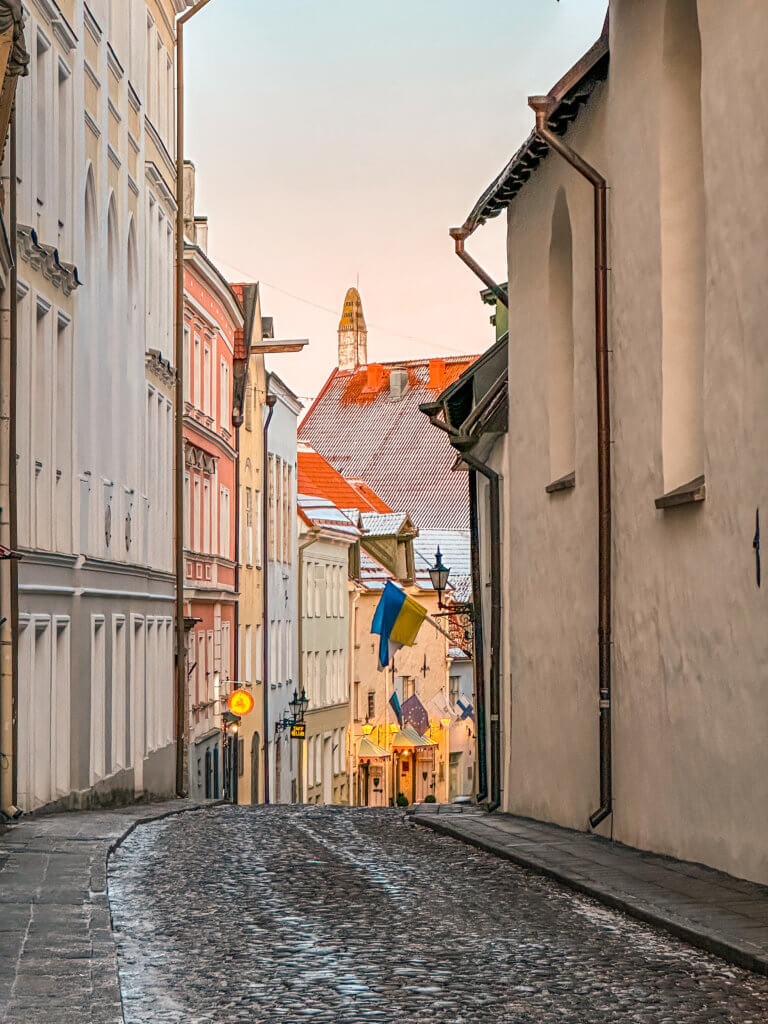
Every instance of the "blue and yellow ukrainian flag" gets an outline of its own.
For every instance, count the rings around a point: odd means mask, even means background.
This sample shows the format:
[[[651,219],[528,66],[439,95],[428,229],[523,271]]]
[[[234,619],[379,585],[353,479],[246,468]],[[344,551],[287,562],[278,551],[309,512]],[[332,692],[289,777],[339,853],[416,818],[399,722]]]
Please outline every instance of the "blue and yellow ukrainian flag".
[[[413,646],[422,623],[426,616],[428,610],[388,580],[373,617],[371,633],[380,636],[379,653],[379,669],[386,669],[395,653],[403,646]]]

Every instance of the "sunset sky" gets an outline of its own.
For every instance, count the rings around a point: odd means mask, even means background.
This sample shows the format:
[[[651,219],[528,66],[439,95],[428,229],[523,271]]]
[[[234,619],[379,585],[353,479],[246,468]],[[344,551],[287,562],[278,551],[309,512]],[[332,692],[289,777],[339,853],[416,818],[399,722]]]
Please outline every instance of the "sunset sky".
[[[311,346],[303,354],[274,358],[270,364],[304,400],[314,396],[336,362],[336,330],[345,291],[358,277],[369,331],[370,361],[483,350],[492,340],[488,309],[477,299],[480,283],[455,257],[447,229],[462,222],[472,205],[531,129],[527,95],[547,91],[600,34],[606,0],[427,0],[214,0],[186,29],[187,154],[197,165],[197,214],[210,217],[209,254],[232,280],[259,280],[264,314],[274,316],[278,337],[309,337]],[[473,237],[471,251],[499,280],[505,277],[503,217]]]

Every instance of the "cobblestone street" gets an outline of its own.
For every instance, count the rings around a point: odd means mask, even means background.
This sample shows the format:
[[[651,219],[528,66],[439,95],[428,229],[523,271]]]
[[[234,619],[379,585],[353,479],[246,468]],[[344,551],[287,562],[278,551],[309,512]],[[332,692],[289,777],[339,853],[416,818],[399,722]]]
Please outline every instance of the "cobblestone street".
[[[515,866],[411,824],[398,812],[307,807],[221,808],[176,817],[136,829],[110,861],[109,893],[116,935],[126,1024],[229,1022],[416,1022],[533,1024],[610,1022],[763,1024],[768,1018],[768,979],[733,968]]]

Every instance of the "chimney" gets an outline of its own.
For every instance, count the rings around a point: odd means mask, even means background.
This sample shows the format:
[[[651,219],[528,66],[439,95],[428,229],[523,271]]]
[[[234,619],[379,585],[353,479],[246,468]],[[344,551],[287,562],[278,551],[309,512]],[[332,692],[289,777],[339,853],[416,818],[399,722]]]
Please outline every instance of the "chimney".
[[[185,237],[191,241],[195,241],[195,232],[194,228],[195,218],[195,181],[196,171],[194,163],[185,160],[184,165],[183,179],[184,197],[183,208],[184,230]]]
[[[385,375],[384,367],[380,364],[368,364],[366,368],[366,383],[363,389],[363,393],[374,393],[379,391],[383,383]]]
[[[446,371],[446,363],[444,358],[434,358],[429,360],[429,376],[428,387],[439,392],[445,389]]]
[[[208,217],[194,217],[194,242],[207,256],[208,244]]]
[[[395,402],[401,400],[407,390],[409,382],[407,370],[401,369],[390,370],[389,381],[389,400]]]

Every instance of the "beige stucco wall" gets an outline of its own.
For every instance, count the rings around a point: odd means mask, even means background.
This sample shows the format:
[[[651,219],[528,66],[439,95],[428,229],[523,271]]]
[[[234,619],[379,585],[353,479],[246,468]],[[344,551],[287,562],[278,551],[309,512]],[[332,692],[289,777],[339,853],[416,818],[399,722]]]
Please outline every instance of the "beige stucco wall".
[[[391,735],[390,726],[397,722],[388,702],[393,690],[393,677],[391,668],[386,672],[377,671],[379,638],[371,634],[371,624],[381,591],[361,592],[358,601],[355,622],[355,644],[354,683],[358,688],[358,705],[355,709],[354,690],[351,702],[353,722],[350,750],[353,774],[357,771],[356,753],[362,736],[367,710],[369,689],[375,692],[375,717],[368,723],[374,726],[370,739],[389,750]],[[430,618],[423,623],[413,647],[400,649],[395,656],[395,675],[415,678],[417,695],[425,706],[440,692],[447,694],[449,669],[448,639],[442,631],[445,620],[431,618],[437,610],[437,597],[433,592],[423,591],[416,587],[405,587],[406,592],[427,608]],[[445,740],[438,745],[436,759],[436,786],[434,792],[439,803],[448,800],[448,767],[445,763]],[[391,796],[391,773],[389,765],[386,771],[387,797]],[[440,731],[439,721],[432,721],[437,736]],[[353,800],[358,791],[353,783]]]
[[[706,502],[674,511],[656,511],[653,500],[665,491],[662,451],[662,345],[659,115],[664,15],[663,0],[614,0],[612,7],[610,81],[596,93],[566,138],[608,178],[613,489],[614,836],[619,840],[768,882],[768,721],[766,592],[756,587],[753,542],[756,507],[768,509],[766,476],[768,367],[764,338],[768,299],[763,278],[768,259],[768,208],[762,199],[768,156],[768,135],[756,129],[753,108],[737,98],[762,94],[767,78],[768,23],[760,0],[743,0],[737,7],[701,0],[703,134],[707,248],[703,402]],[[561,159],[550,155],[513,202],[509,217],[510,345],[510,415],[505,486],[509,548],[504,562],[505,638],[510,704],[505,808],[582,829],[598,803],[596,581],[597,554],[592,191]],[[554,199],[564,187],[572,223],[574,263],[574,329],[575,489],[550,496],[546,375],[549,240]]]
[[[302,790],[306,803],[349,804],[349,784],[346,753],[349,718],[349,624],[348,549],[351,536],[346,540],[323,533],[312,543],[307,524],[299,520],[299,543],[302,550],[300,579],[302,619],[300,662],[301,666],[300,682],[310,702],[306,717],[306,734],[302,754]],[[328,673],[327,653],[337,655],[336,676]],[[336,595],[326,586],[328,569],[335,573]]]

